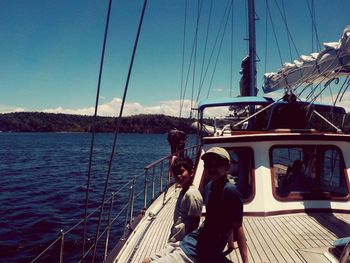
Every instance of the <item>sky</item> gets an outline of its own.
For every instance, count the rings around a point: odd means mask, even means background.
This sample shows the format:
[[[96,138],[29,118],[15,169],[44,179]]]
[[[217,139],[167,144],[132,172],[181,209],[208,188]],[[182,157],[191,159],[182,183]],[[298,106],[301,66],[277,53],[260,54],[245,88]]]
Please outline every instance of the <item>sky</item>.
[[[36,111],[92,115],[94,110],[105,23],[108,4],[108,0],[62,0],[58,1],[46,0],[0,0],[0,113],[19,111]],[[205,41],[211,1],[203,0],[199,22],[197,48],[187,77],[194,37],[198,6],[196,0],[187,0],[187,10],[186,31],[184,35],[185,0],[149,0],[144,19],[138,47],[128,89],[124,114],[158,113],[175,116],[179,115],[180,96],[181,89],[186,90],[184,108],[187,113],[192,101],[196,101],[199,85],[209,59],[226,5],[228,0],[217,0],[213,1],[208,41]],[[277,70],[282,66],[272,30],[276,31],[283,62],[291,61],[285,27],[277,8],[284,4],[288,28],[300,54],[308,54],[318,49],[312,29],[311,17],[308,4],[314,3],[317,32],[320,43],[338,41],[344,29],[350,22],[348,11],[350,7],[350,0],[268,0],[273,24],[269,20],[266,38],[266,0],[256,0],[257,27],[257,53],[259,58],[257,78],[258,88],[261,87],[263,73]],[[139,0],[113,0],[101,86],[98,114],[104,116],[118,116],[143,1]],[[245,0],[233,0],[233,17],[229,17],[216,67],[214,62],[217,56],[216,48],[207,72],[199,99],[206,98],[210,86],[210,97],[235,96],[239,94],[240,62],[247,52]],[[350,104],[350,99],[347,94],[342,105]],[[292,47],[292,58],[296,60],[297,54]],[[331,94],[325,94],[322,99],[329,100]],[[185,48],[183,61],[183,44],[185,34]],[[203,53],[207,43],[207,53]]]

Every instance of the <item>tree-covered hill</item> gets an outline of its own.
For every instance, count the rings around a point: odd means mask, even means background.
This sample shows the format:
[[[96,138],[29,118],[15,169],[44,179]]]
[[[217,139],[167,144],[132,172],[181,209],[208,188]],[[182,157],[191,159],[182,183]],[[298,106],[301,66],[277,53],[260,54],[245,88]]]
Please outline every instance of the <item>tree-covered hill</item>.
[[[93,117],[89,116],[47,113],[37,112],[18,112],[14,113],[0,114],[0,131],[9,132],[7,131],[18,132],[86,132],[90,131],[93,123]],[[190,132],[190,127],[192,120],[161,115],[137,115],[133,116],[125,117],[122,119],[121,132],[138,133],[164,133],[175,127],[188,133]],[[98,132],[113,132],[115,127],[115,119],[110,117],[97,117],[96,130]]]
[[[0,131],[9,132],[9,131],[16,132],[87,132],[91,131],[93,122],[93,117],[89,116],[62,114],[35,112],[18,112],[14,113],[0,114]],[[128,133],[165,133],[174,127],[187,133],[191,133],[190,125],[194,120],[183,118],[179,118],[162,115],[135,115],[133,116],[123,117],[120,131]],[[115,128],[115,118],[107,117],[97,117],[96,130],[98,132],[113,132]],[[350,133],[350,114],[348,113],[345,119],[345,124],[343,129],[346,133]]]

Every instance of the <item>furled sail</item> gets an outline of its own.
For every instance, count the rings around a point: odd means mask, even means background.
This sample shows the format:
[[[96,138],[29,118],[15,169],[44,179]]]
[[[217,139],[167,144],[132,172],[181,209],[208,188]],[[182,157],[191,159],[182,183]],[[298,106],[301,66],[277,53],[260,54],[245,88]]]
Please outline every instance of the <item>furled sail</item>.
[[[317,84],[321,82],[326,81],[335,77],[339,77],[350,73],[350,25],[345,28],[341,39],[337,42],[323,43],[324,49],[317,53],[313,53],[308,56],[303,55],[292,63],[285,63],[282,68],[276,73],[267,73],[264,75],[263,92],[268,93],[279,89],[288,88],[310,84],[312,83]]]

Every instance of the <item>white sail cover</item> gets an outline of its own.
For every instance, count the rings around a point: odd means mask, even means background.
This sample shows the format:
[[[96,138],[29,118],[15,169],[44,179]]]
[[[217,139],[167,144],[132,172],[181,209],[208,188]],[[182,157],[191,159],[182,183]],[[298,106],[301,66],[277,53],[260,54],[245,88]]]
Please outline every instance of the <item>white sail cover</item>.
[[[276,73],[268,73],[264,74],[263,92],[268,93],[279,89],[290,88],[298,86],[305,85],[312,83],[318,84],[320,82],[344,75],[350,74],[350,25],[345,28],[345,29],[341,38],[338,42],[325,43],[323,44],[324,48],[321,52],[312,54],[308,56],[303,55],[292,63],[285,63],[282,68]]]

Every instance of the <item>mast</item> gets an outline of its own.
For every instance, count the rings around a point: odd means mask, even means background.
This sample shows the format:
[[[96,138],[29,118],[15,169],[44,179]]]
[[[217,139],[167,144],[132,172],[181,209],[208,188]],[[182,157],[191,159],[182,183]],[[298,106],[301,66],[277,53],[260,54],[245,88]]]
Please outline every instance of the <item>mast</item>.
[[[249,96],[256,96],[256,46],[256,42],[255,21],[255,0],[248,0],[248,16],[249,38],[249,69],[249,74],[250,78],[249,83]]]
[[[255,5],[254,0],[248,0],[248,15],[249,37],[249,56],[248,54],[249,62],[249,85],[248,96],[256,96],[257,91],[256,86],[256,43],[255,20]],[[254,118],[253,118],[249,120],[248,125],[248,129],[253,129],[254,125]],[[249,115],[251,116],[255,113],[255,108],[252,104],[249,108]]]

